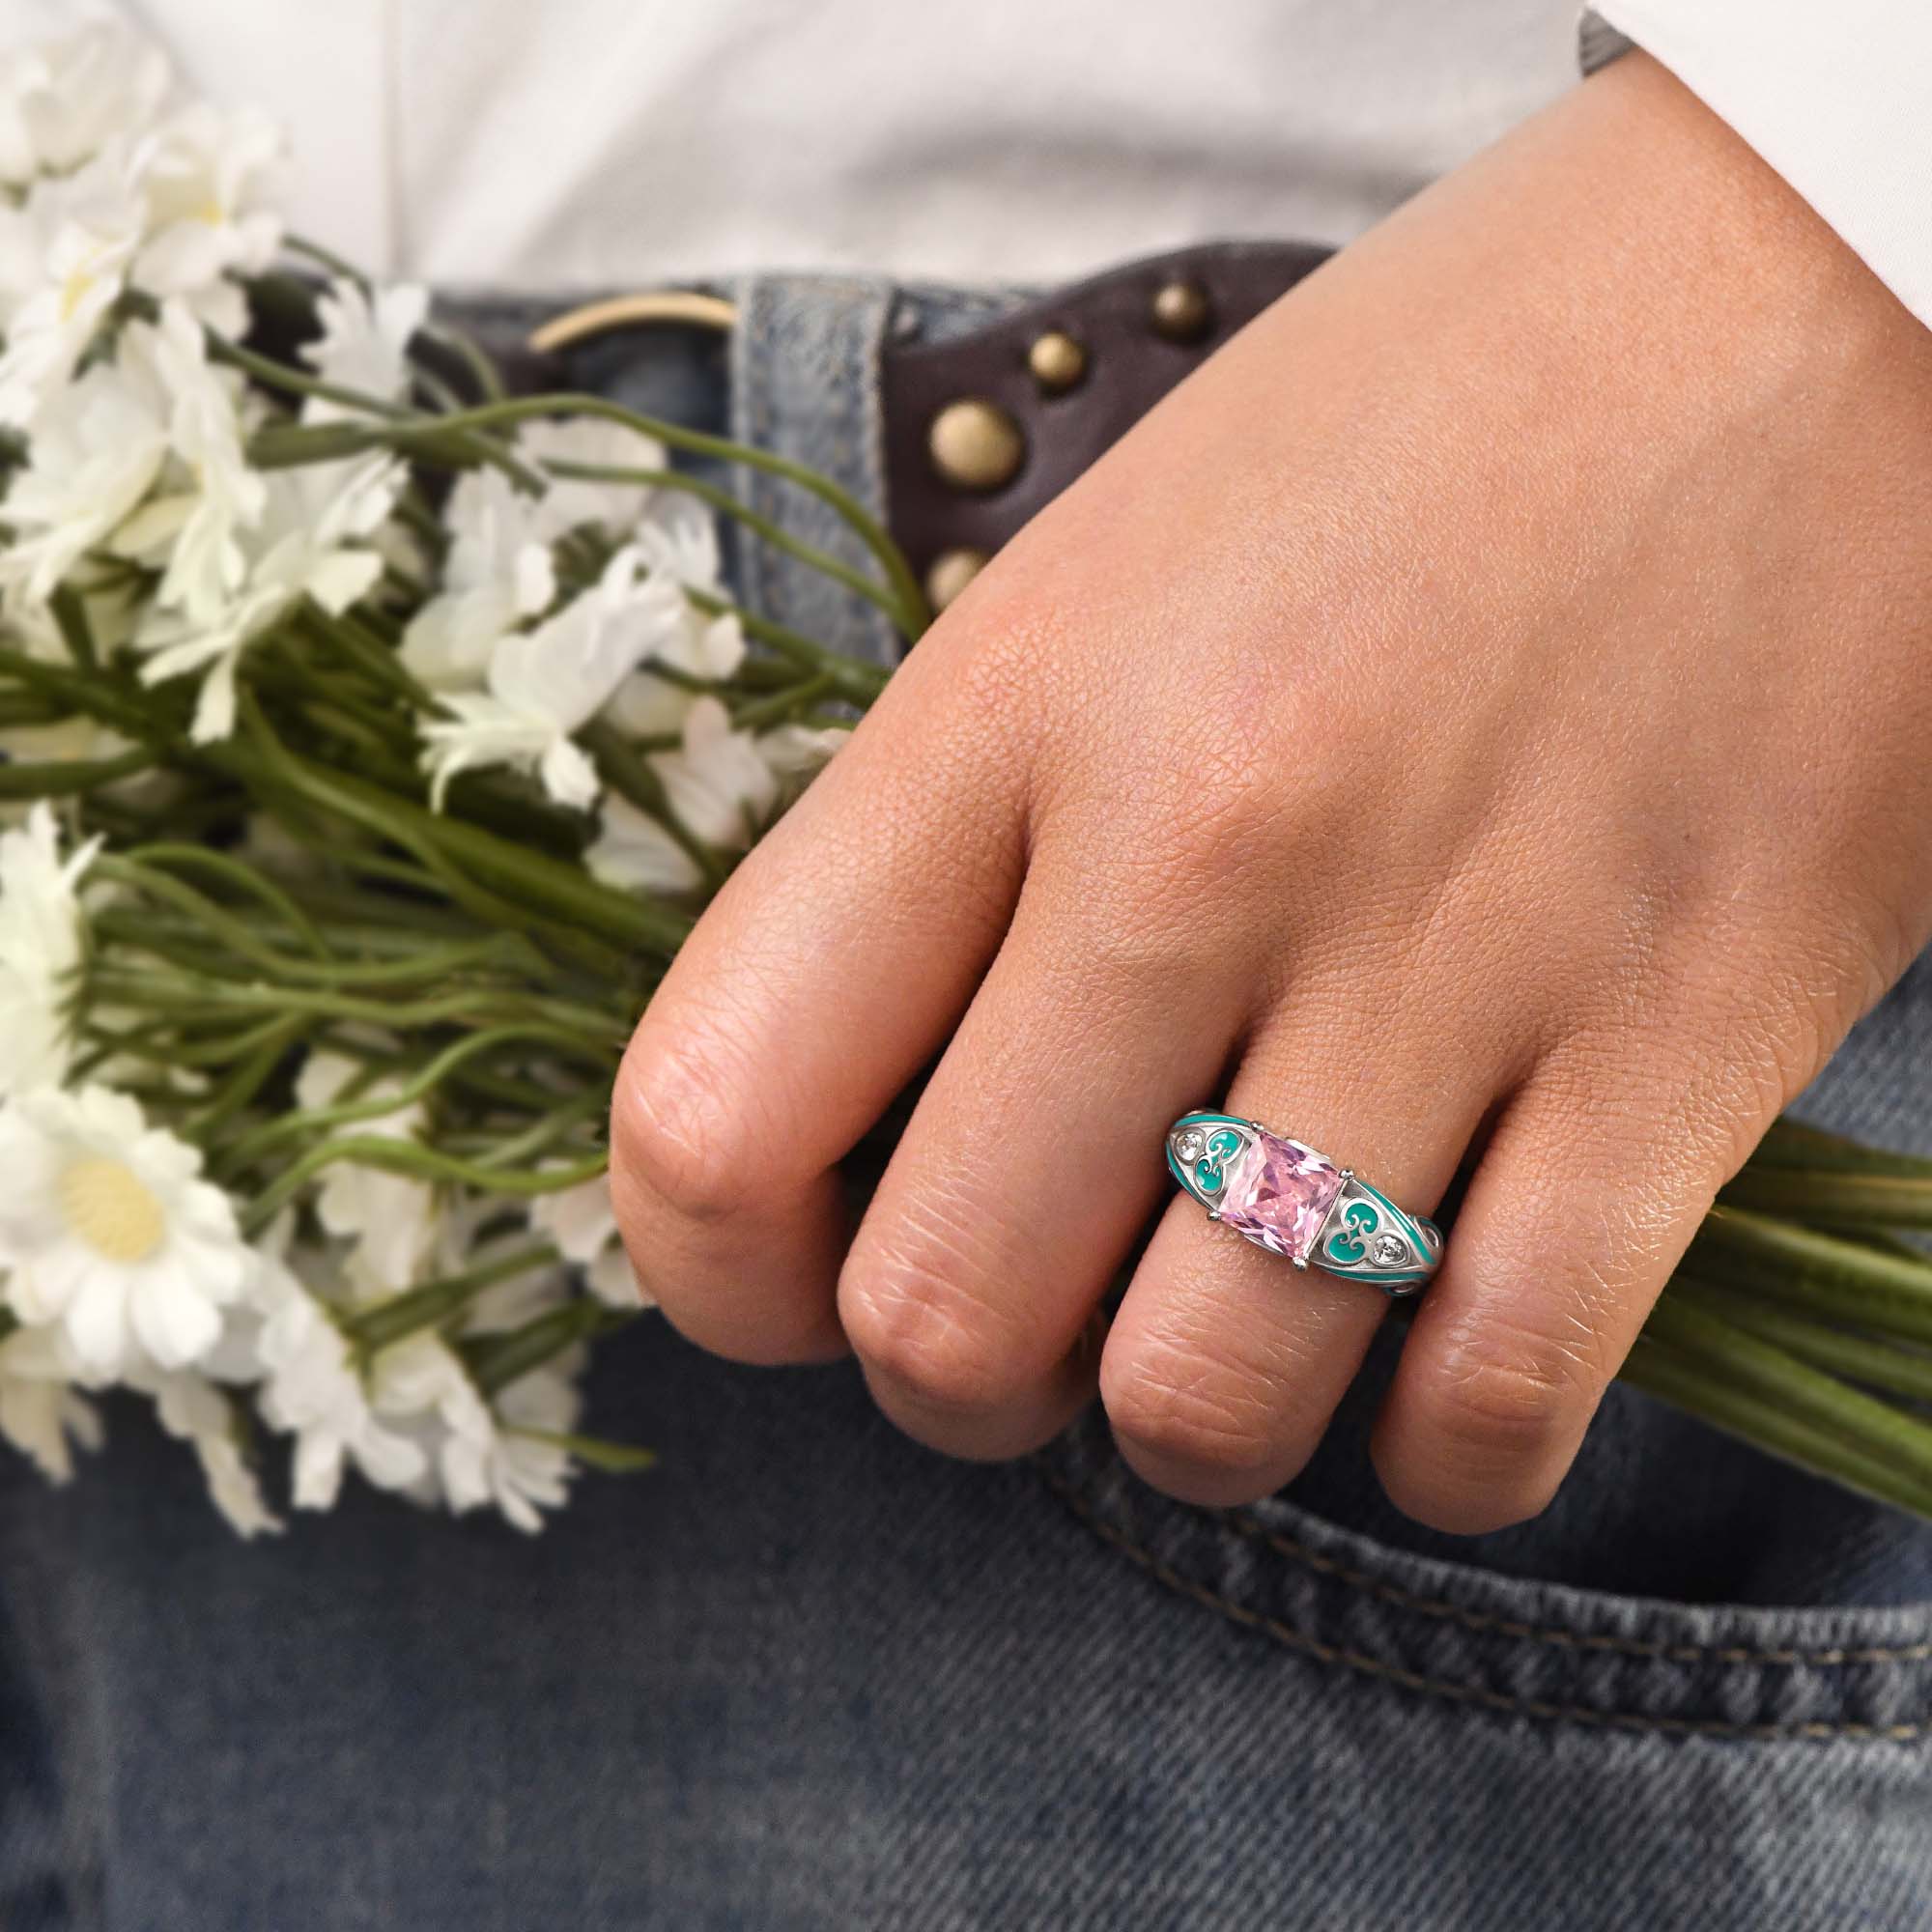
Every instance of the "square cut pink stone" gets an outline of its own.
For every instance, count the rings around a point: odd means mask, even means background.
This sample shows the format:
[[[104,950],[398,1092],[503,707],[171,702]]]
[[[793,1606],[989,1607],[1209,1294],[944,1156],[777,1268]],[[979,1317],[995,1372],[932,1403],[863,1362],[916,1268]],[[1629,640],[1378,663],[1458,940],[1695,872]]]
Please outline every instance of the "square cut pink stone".
[[[1305,1261],[1313,1248],[1326,1215],[1344,1182],[1341,1171],[1308,1147],[1262,1131],[1228,1171],[1225,1188],[1217,1204],[1223,1223],[1291,1261]]]

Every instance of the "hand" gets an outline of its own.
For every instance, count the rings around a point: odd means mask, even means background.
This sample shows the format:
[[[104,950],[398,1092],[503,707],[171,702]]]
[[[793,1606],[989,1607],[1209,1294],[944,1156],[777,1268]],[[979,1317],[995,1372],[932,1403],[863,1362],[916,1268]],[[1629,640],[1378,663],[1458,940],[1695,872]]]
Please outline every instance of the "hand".
[[[930,634],[830,770],[728,882],[639,1027],[614,1100],[614,1184],[635,1266],[683,1332],[727,1356],[779,1363],[856,1350],[879,1405],[914,1436],[965,1457],[1007,1457],[1046,1439],[1094,1393],[1085,1329],[1163,1192],[1162,1133],[1187,1108],[1220,1104],[1316,1145],[1425,1213],[1470,1151],[1475,1172],[1439,1277],[1420,1307],[1377,1435],[1378,1469],[1397,1503],[1438,1527],[1475,1532],[1535,1513],[1554,1492],[1605,1387],[1720,1183],[1932,930],[1932,340],[1779,180],[1658,67],[1634,56],[1589,83],[1328,264],[1227,347],[1020,536]],[[1174,1196],[1098,1353],[1097,1387],[1122,1453],[1151,1483],[1208,1505],[1250,1500],[1288,1480],[1311,1453],[1386,1307],[1374,1290],[1291,1269]],[[850,1247],[833,1167],[942,1044],[946,1050]]]

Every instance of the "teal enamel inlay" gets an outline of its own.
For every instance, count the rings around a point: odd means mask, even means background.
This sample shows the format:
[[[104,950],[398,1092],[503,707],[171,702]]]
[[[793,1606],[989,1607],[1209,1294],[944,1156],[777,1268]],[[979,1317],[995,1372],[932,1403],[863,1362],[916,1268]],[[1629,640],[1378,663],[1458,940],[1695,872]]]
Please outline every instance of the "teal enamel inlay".
[[[1342,1217],[1347,1226],[1333,1234],[1326,1244],[1326,1252],[1332,1260],[1351,1265],[1363,1260],[1367,1252],[1366,1238],[1380,1226],[1380,1217],[1376,1208],[1366,1201],[1353,1201],[1344,1209]]]
[[[1240,1151],[1244,1144],[1241,1135],[1223,1127],[1208,1137],[1206,1153],[1196,1162],[1195,1177],[1202,1189],[1208,1192],[1220,1192],[1225,1182],[1225,1163]]]

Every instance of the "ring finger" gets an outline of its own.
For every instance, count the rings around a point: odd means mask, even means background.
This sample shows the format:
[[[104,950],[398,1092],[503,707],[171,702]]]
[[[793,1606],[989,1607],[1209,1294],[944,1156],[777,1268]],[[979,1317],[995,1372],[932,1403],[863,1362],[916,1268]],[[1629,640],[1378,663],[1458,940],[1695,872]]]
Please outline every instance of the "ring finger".
[[[1111,1329],[1101,1362],[1100,1390],[1121,1453],[1147,1481],[1185,1500],[1217,1507],[1251,1501],[1288,1482],[1311,1455],[1387,1310],[1381,1290],[1310,1267],[1305,1271],[1208,1219],[1197,1203],[1181,1195],[1165,1213]],[[1464,1036],[1448,1054],[1442,1026],[1405,1028],[1406,1013],[1346,998],[1326,1002],[1310,986],[1255,1037],[1226,1102],[1227,1111],[1306,1143],[1357,1171],[1409,1213],[1433,1212],[1508,1072]],[[1440,1072],[1418,1080],[1434,1047]]]

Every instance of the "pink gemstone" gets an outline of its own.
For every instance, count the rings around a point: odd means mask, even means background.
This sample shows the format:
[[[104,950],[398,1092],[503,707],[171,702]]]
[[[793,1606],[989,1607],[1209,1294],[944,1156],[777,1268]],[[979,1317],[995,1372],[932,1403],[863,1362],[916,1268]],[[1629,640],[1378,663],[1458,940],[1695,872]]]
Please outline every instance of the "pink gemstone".
[[[1290,1260],[1305,1261],[1314,1246],[1323,1221],[1343,1183],[1343,1173],[1322,1156],[1299,1143],[1263,1132],[1236,1159],[1228,1172],[1225,1189],[1217,1204],[1223,1223]]]

